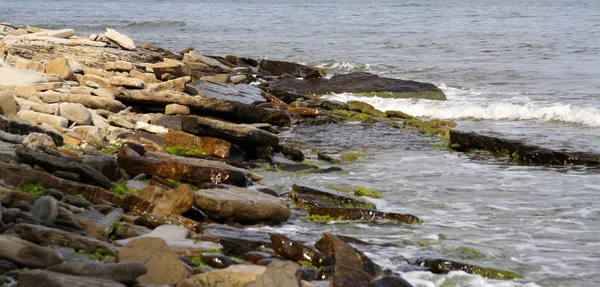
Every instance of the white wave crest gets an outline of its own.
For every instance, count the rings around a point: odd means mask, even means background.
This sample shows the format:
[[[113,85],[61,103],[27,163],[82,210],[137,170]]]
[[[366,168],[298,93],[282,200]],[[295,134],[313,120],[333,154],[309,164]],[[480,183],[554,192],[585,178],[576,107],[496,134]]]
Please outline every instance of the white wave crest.
[[[569,104],[555,103],[529,102],[524,103],[502,102],[483,102],[475,101],[471,102],[466,99],[455,101],[435,101],[418,99],[393,99],[374,97],[360,97],[353,94],[337,94],[328,97],[328,99],[342,101],[357,100],[366,102],[383,111],[390,110],[398,110],[419,117],[424,117],[453,120],[460,119],[510,120],[531,120],[556,121],[579,124],[595,127],[600,127],[600,110],[592,107],[580,107]]]
[[[329,61],[316,66],[325,69],[328,71],[339,72],[345,73],[363,71],[367,71],[371,69],[371,67],[369,64],[365,64],[348,62],[335,62]]]

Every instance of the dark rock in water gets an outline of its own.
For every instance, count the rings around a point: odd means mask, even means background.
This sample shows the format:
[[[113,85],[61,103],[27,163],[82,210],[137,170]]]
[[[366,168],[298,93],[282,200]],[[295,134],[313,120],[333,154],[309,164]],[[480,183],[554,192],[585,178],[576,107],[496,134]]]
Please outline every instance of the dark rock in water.
[[[299,242],[290,239],[282,235],[278,234],[271,234],[271,239],[273,247],[278,254],[286,258],[296,261],[309,261],[312,265],[317,267],[326,266],[330,266],[335,264],[334,260],[326,254],[319,251],[314,248],[306,246]]]
[[[26,135],[33,133],[40,133],[49,135],[52,139],[56,146],[63,146],[63,137],[59,134],[52,131],[46,130],[38,125],[25,120],[14,118],[10,119],[1,115],[0,116],[0,130],[11,134]]]
[[[328,155],[323,152],[318,152],[317,155],[318,155],[318,159],[331,163],[338,163],[341,161],[334,159]]]
[[[256,264],[262,266],[268,266],[270,264],[277,262],[283,262],[284,260],[277,258],[267,258],[259,260]]]
[[[318,207],[314,207],[309,209],[309,216],[316,216],[325,218],[329,218],[332,220],[360,220],[365,221],[386,220],[390,220],[410,224],[416,224],[421,223],[420,219],[410,214],[388,213],[372,210],[353,208],[340,208]]]
[[[63,262],[62,257],[55,251],[49,248],[39,246],[30,242],[17,237],[6,235],[0,235],[0,258],[13,262],[25,267],[32,268],[44,268],[61,263]],[[10,264],[7,263],[0,265],[0,268],[12,268]],[[1,275],[4,272],[0,272]]]
[[[239,263],[233,260],[227,256],[222,254],[214,254],[206,253],[201,256],[203,262],[212,267],[221,269],[226,268],[232,265],[239,264]]]
[[[360,257],[352,247],[331,233],[324,233],[324,240],[328,241],[335,255],[335,269],[334,274],[332,277],[330,286],[337,287],[369,286],[370,282],[374,277],[363,270],[363,262]]]
[[[371,281],[369,287],[413,287],[409,282],[402,278],[398,276],[385,276],[378,278]]]
[[[131,175],[135,175],[143,173],[147,175],[156,176],[195,184],[207,182],[218,184],[219,183],[226,183],[244,187],[248,185],[248,180],[242,172],[217,168],[205,167],[166,160],[139,156],[135,156],[119,155],[118,160],[119,166],[125,170]]]
[[[26,148],[16,149],[16,154],[19,156],[20,160],[31,165],[38,165],[50,172],[57,171],[64,171],[74,173],[80,176],[84,182],[99,186],[105,188],[111,188],[113,185],[108,178],[96,170],[90,167],[69,159],[50,155],[46,153]]]
[[[220,224],[208,224],[201,227],[201,234],[197,234],[193,238],[219,243],[223,246],[224,253],[233,256],[242,257],[248,252],[257,250],[262,247],[272,247],[271,241],[269,236],[266,232],[252,231]]]
[[[277,166],[281,171],[294,172],[307,172],[305,173],[314,172],[320,172],[320,170],[317,166],[306,164],[288,164],[282,163],[277,165]]]
[[[257,264],[257,262],[263,259],[272,258],[272,255],[264,252],[256,251],[252,251],[247,253],[242,257],[245,261],[246,261],[250,262],[254,264]]]
[[[266,99],[262,95],[262,90],[254,86],[250,85],[221,84],[217,84],[200,80],[196,80],[190,84],[204,92],[205,96],[212,98],[240,102],[246,104],[257,104],[266,102]]]
[[[377,277],[383,274],[381,267],[374,262],[363,253],[358,250],[353,248],[355,254],[359,257],[362,262],[362,269],[373,277]],[[315,245],[316,248],[332,257],[335,257],[335,252],[334,241],[329,237],[325,236],[319,240]],[[341,238],[338,235],[337,238],[348,244],[348,238]]]
[[[427,267],[430,272],[437,274],[446,274],[452,271],[456,271],[460,270],[470,274],[480,275],[480,276],[492,279],[504,279],[506,280],[522,278],[523,277],[514,272],[482,267],[480,266],[468,264],[442,259],[417,259],[411,264]]]
[[[292,79],[286,79],[273,82],[269,84],[269,92],[278,91],[288,91],[305,95],[312,94],[320,95],[332,93],[363,93],[386,97],[405,98],[423,98],[435,100],[446,100],[445,94],[433,84],[404,80],[380,77],[376,75],[367,73],[352,73],[334,76],[330,79],[316,78],[304,80]]]
[[[132,262],[110,263],[101,264],[97,263],[72,263],[68,262],[52,266],[45,270],[66,274],[99,278],[125,283],[135,283],[136,278],[147,273],[147,269],[143,262]]]
[[[272,91],[268,89],[266,89],[269,93],[270,94],[287,104],[291,104],[299,99],[309,99],[309,98],[299,94],[286,91]]]
[[[259,276],[255,281],[245,284],[244,287],[277,287],[281,286],[292,287],[297,287],[302,286],[300,277],[300,273],[298,264],[290,261],[285,261],[283,262],[275,262],[268,265],[264,273]]]
[[[0,275],[12,270],[16,270],[20,268],[12,262],[7,260],[1,259],[0,260]]]
[[[201,136],[208,136],[221,138],[245,145],[264,146],[270,146],[274,148],[277,148],[279,144],[279,138],[275,135],[271,133],[251,126],[234,124],[203,117],[191,116],[184,116],[182,120],[182,131],[187,132]]]
[[[169,132],[164,135],[164,140],[165,144],[172,146],[176,146],[192,150],[203,150],[206,154],[216,156],[222,158],[228,158],[230,154],[232,146],[231,143],[228,142],[219,138],[209,137],[200,137],[193,135],[185,133],[177,132]]]
[[[37,270],[27,270],[20,273],[18,279],[18,287],[36,287],[40,286],[63,287],[87,287],[91,286],[106,287],[126,287],[122,284],[111,280],[97,278],[80,276],[68,275],[39,269]]]
[[[314,108],[320,108],[326,110],[350,110],[349,105],[345,103],[334,102],[328,101],[322,101],[318,102],[311,102],[309,103],[309,107]]]
[[[101,204],[106,202],[110,202],[114,203],[119,202],[119,198],[115,195],[101,188],[94,186],[66,180],[55,177],[47,173],[38,171],[34,169],[21,165],[8,164],[0,162],[0,170],[3,170],[0,174],[0,179],[2,179],[8,184],[15,186],[19,186],[30,183],[39,184],[46,188],[53,188],[62,191],[63,193],[75,195],[79,194],[91,202]]]
[[[328,116],[317,116],[317,117],[305,120],[304,123],[308,125],[317,126],[323,125],[334,124],[339,123],[339,121]]]
[[[600,165],[600,154],[580,152],[562,152],[540,147],[535,145],[530,145],[518,140],[511,140],[470,132],[466,132],[455,130],[450,130],[449,137],[451,147],[457,151],[484,150],[494,153],[504,155],[521,162],[547,164],[565,165],[569,164],[578,165],[586,165],[595,166]]]
[[[279,151],[280,149],[281,153],[295,161],[303,161],[305,158],[304,153],[303,155],[302,151],[295,147],[295,145],[291,144],[280,144],[279,147]]]
[[[290,193],[290,195],[296,207],[302,208],[325,207],[350,207],[370,209],[374,209],[377,207],[372,203],[361,199],[348,197],[341,192],[315,186],[294,184]]]
[[[30,211],[32,214],[44,222],[45,225],[51,225],[57,220],[59,213],[59,205],[57,201],[53,198],[49,196],[42,196],[36,200]]]
[[[90,238],[85,237],[61,230],[42,226],[22,223],[13,226],[6,232],[16,234],[21,238],[38,244],[66,246],[78,250],[84,250],[88,252],[93,252],[98,251],[106,253],[111,253],[111,245],[105,242]]]
[[[309,281],[319,280],[319,271],[313,268],[305,266],[300,266],[300,275],[302,280],[311,282]]]
[[[142,214],[134,220],[134,224],[146,227],[150,229],[154,229],[158,227],[159,226],[167,224],[167,223],[166,219],[162,216],[157,214],[147,213],[143,213],[145,214]]]
[[[310,67],[300,64],[291,62],[262,59],[259,64],[259,71],[272,76],[281,76],[285,74],[304,76],[319,68]]]

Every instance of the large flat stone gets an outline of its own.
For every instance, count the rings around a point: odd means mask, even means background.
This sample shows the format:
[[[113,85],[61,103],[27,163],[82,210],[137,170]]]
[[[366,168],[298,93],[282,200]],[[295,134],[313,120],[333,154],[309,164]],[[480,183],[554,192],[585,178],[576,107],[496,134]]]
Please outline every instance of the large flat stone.
[[[182,120],[182,130],[194,134],[201,136],[209,136],[221,138],[242,144],[249,145],[278,147],[279,143],[279,139],[277,135],[246,125],[240,125],[212,119],[204,117],[192,116],[185,116]]]
[[[32,133],[43,133],[49,135],[57,146],[63,146],[63,137],[59,134],[53,131],[45,129],[37,125],[25,120],[19,119],[10,119],[6,117],[0,115],[0,130],[8,133],[22,135],[28,135]]]
[[[56,287],[87,287],[91,286],[102,287],[126,287],[122,284],[111,280],[91,277],[68,275],[39,269],[37,270],[27,270],[20,273],[18,279],[18,287],[37,287],[41,286]]]
[[[266,99],[262,95],[262,90],[254,86],[239,84],[241,85],[229,84],[218,84],[200,80],[192,82],[192,85],[204,92],[205,96],[211,98],[220,99],[239,102],[247,104],[257,104],[266,102]]]
[[[42,247],[20,238],[6,235],[0,235],[0,258],[8,260],[29,268],[44,268],[62,263],[62,257],[55,251],[49,248]]]
[[[42,73],[37,72],[29,70],[23,70],[15,68],[9,67],[0,67],[0,86],[7,86],[26,85],[40,83],[44,83],[48,82]]]
[[[111,253],[111,244],[91,238],[89,238],[65,231],[59,229],[24,223],[20,223],[12,226],[7,232],[18,235],[22,239],[38,244],[53,245],[64,246],[72,248],[76,250],[83,250],[87,252],[93,252],[97,251],[105,253]]]

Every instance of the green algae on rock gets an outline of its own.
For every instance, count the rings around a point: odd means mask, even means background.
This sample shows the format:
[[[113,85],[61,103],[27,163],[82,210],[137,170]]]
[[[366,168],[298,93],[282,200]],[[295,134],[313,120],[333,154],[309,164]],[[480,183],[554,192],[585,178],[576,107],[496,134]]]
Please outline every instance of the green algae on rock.
[[[509,271],[483,267],[475,265],[462,263],[443,259],[420,259],[415,262],[415,265],[418,265],[426,267],[433,273],[438,274],[446,274],[451,271],[455,271],[459,270],[471,274],[480,275],[480,276],[492,279],[503,279],[505,280],[518,279],[523,277],[515,272]]]
[[[290,195],[292,202],[296,208],[303,208],[307,209],[315,207],[338,207],[374,209],[376,208],[375,204],[364,199],[363,198],[355,197],[337,191],[315,186],[294,184],[290,193]]]
[[[318,221],[327,221],[328,219],[337,220],[354,220],[365,221],[388,220],[411,224],[418,224],[422,222],[422,220],[415,216],[409,214],[387,213],[374,210],[361,209],[357,208],[341,208],[319,207],[314,207],[309,209],[309,220]]]
[[[205,150],[193,149],[189,149],[177,146],[175,146],[165,145],[164,147],[167,152],[174,155],[201,155],[205,154]]]
[[[376,198],[383,198],[383,196],[377,191],[372,189],[361,187],[355,187],[353,191],[355,196],[364,196]]]

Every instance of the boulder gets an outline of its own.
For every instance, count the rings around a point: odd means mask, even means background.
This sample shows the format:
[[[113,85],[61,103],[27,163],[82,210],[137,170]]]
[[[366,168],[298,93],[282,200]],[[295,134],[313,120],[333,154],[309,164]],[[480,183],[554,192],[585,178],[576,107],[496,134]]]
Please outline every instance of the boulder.
[[[325,207],[350,207],[370,209],[375,209],[376,207],[373,203],[357,198],[352,198],[341,192],[320,187],[301,184],[294,184],[292,187],[292,192],[290,192],[290,196],[296,207],[302,208]]]
[[[189,76],[190,72],[189,68],[185,64],[180,61],[175,60],[171,59],[164,59],[164,61],[153,64],[152,67],[154,73],[158,79],[163,79],[160,77],[164,74],[170,74],[176,77],[182,77]]]
[[[143,173],[149,176],[155,175],[161,177],[196,184],[209,182],[214,184],[225,183],[243,187],[247,186],[247,179],[244,174],[238,171],[226,170],[220,168],[206,167],[167,160],[155,158],[151,158],[139,156],[135,156],[119,155],[118,160],[119,166],[125,170],[129,175],[137,175]]]
[[[262,59],[259,64],[259,71],[273,76],[280,76],[284,74],[295,75],[299,75],[303,77],[307,74],[314,70],[316,68],[309,67],[301,64],[290,62]]]
[[[330,286],[335,287],[350,287],[357,286],[355,287],[369,286],[370,282],[374,277],[363,270],[363,263],[359,256],[351,246],[344,242],[336,236],[330,233],[325,233],[325,237],[330,243],[335,254],[335,269],[334,274],[331,280]]]
[[[317,267],[330,266],[334,265],[335,261],[328,255],[319,251],[312,247],[309,247],[299,242],[292,240],[281,234],[271,234],[271,241],[275,250],[280,256],[296,261],[309,261],[312,265]]]
[[[242,287],[247,283],[255,281],[261,274],[265,272],[266,268],[267,267],[254,265],[244,265],[241,264],[237,265],[233,265],[227,268],[219,270],[215,270],[192,276],[181,283],[178,287]]]
[[[102,264],[89,262],[66,262],[61,264],[55,265],[47,269],[49,271],[65,274],[89,277],[100,278],[119,282],[127,284],[136,282],[136,278],[147,273],[147,269],[144,263],[140,262],[131,262],[109,263]]]
[[[113,62],[106,62],[103,68],[107,71],[125,72],[129,72],[135,68],[133,64],[129,62],[123,61],[117,61]]]
[[[137,282],[144,284],[163,284],[178,285],[187,278],[187,272],[182,263],[168,246],[163,239],[148,237],[134,239],[118,251],[117,258],[119,263],[136,261],[143,262],[146,266],[148,271],[145,275],[138,277]]]
[[[54,74],[60,77],[65,80],[77,80],[70,65],[68,60],[63,57],[58,57],[50,61],[46,66],[46,73],[50,74]]]
[[[382,275],[383,271],[381,267],[374,262],[363,253],[355,248],[354,253],[361,260],[362,264],[362,269],[367,273],[373,277],[378,277]],[[336,252],[335,245],[335,241],[329,236],[325,235],[325,236],[315,243],[315,247],[319,250],[332,257],[335,257]],[[337,235],[337,237],[345,243],[362,244],[364,245],[366,242],[353,238],[346,236]]]
[[[52,225],[57,220],[59,213],[59,205],[56,199],[50,196],[42,196],[37,199],[31,208],[30,211],[33,215],[39,219],[46,225]]]
[[[357,208],[347,208],[325,207],[310,207],[309,216],[328,218],[331,220],[357,220],[364,221],[387,220],[395,221],[410,224],[416,224],[421,223],[421,220],[415,216],[409,214],[387,213],[374,210],[361,209]]]
[[[22,119],[28,120],[34,123],[38,124],[47,123],[54,127],[61,128],[68,128],[68,119],[63,117],[51,115],[30,111],[21,110],[17,114],[18,117]]]
[[[32,165],[37,165],[42,167],[49,172],[60,171],[65,171],[77,174],[81,177],[82,181],[105,188],[111,188],[114,186],[111,181],[98,171],[88,166],[72,160],[68,158],[54,156],[46,153],[26,148],[19,148],[16,152],[22,162]]]
[[[194,203],[201,210],[209,217],[218,220],[231,220],[246,223],[255,223],[263,221],[274,222],[279,223],[287,220],[291,213],[290,209],[278,198],[250,189],[233,188],[229,189],[203,189],[196,191]]]
[[[267,101],[262,95],[262,89],[250,85],[222,84],[213,83],[202,80],[198,80],[191,83],[193,86],[203,91],[206,97],[239,102],[247,104],[256,104],[263,103]]]
[[[88,252],[92,252],[111,253],[111,245],[105,242],[72,233],[58,229],[25,223],[20,223],[12,226],[7,232],[18,235],[22,239],[38,244],[65,246],[77,250],[82,250]]]
[[[435,274],[446,274],[452,271],[463,271],[470,274],[473,274],[492,279],[502,279],[507,280],[523,278],[522,276],[514,272],[482,267],[475,265],[462,263],[444,259],[435,259],[428,258],[424,259],[418,259],[414,262],[411,262],[415,265],[426,267],[430,271]]]
[[[116,44],[120,47],[126,50],[135,50],[136,48],[134,41],[129,37],[116,31],[116,30],[110,28],[106,28],[106,32],[104,34],[105,37]]]
[[[321,78],[314,78],[305,80],[293,79],[285,79],[271,82],[269,86],[269,92],[292,92],[305,95],[312,94],[321,95],[333,93],[353,93],[383,97],[406,98],[422,98],[434,100],[446,100],[446,97],[442,91],[433,84],[419,82],[381,77],[373,74],[365,73],[355,73],[336,75],[329,79]]]
[[[246,125],[240,125],[212,119],[204,117],[192,116],[184,116],[182,122],[182,131],[201,136],[210,136],[224,139],[244,145],[265,146],[269,146],[275,148],[279,146],[279,138],[274,134]]]
[[[0,130],[8,133],[20,135],[28,135],[32,133],[41,133],[49,135],[57,146],[63,145],[63,140],[62,136],[58,133],[54,131],[48,130],[41,127],[28,121],[23,120],[19,119],[10,119],[1,115],[0,116]]]
[[[165,108],[165,115],[186,115],[190,114],[190,110],[189,107],[185,106],[186,105],[172,104],[167,104]]]
[[[154,202],[154,207],[151,213],[161,214],[159,215],[168,216],[172,214],[181,214],[187,211],[192,207],[194,200],[194,192],[188,184],[183,184],[178,187],[169,191],[165,192],[161,198]]]
[[[2,115],[8,117],[13,117],[16,115],[17,111],[17,105],[16,103],[14,93],[9,90],[3,90],[5,91],[0,91],[0,115]]]
[[[11,261],[28,268],[44,268],[62,263],[63,260],[59,253],[49,248],[39,246],[28,241],[26,241],[17,237],[6,235],[0,235],[0,254],[0,258]]]
[[[75,103],[60,103],[57,111],[58,115],[64,117],[73,122],[79,125],[88,125],[92,124],[92,117],[89,111],[86,107],[81,104]]]
[[[27,270],[20,273],[18,279],[18,287],[36,287],[40,286],[57,287],[87,287],[91,286],[104,287],[126,287],[123,284],[110,280],[98,278],[79,276],[68,275],[44,270]]]
[[[129,90],[120,88],[115,91],[115,98],[118,100],[128,104],[141,104],[147,106],[153,106],[162,107],[173,103],[188,106],[193,113],[200,113],[205,115],[217,117],[238,122],[252,122],[250,123],[263,122],[277,125],[290,123],[289,115],[283,111],[262,108],[254,105],[250,105],[238,102],[217,99],[194,97],[181,92],[163,91],[154,93],[149,90]]]
[[[39,150],[43,150],[47,148],[53,149],[57,148],[52,138],[46,134],[40,133],[31,133],[24,138],[22,142],[23,146],[30,149]]]
[[[259,276],[256,280],[243,285],[243,287],[301,287],[302,285],[300,277],[300,269],[299,265],[293,262],[289,261],[284,261],[282,262],[274,262],[268,265],[264,273]]]
[[[42,73],[37,72],[29,70],[22,70],[17,68],[9,67],[0,67],[0,86],[8,86],[27,85],[40,83],[44,83],[49,82]]]

